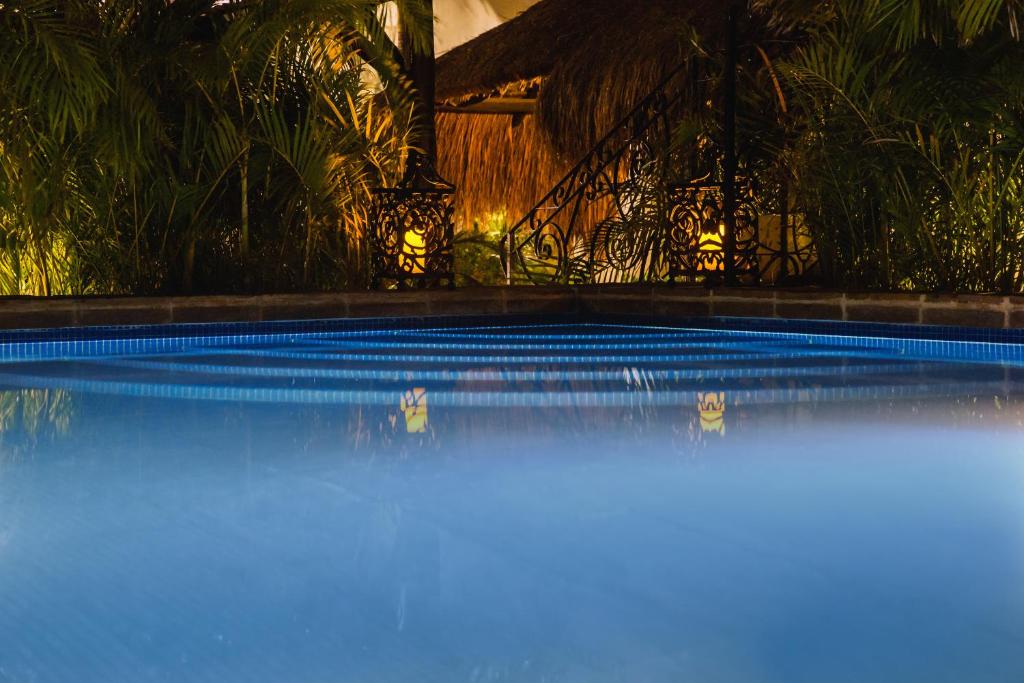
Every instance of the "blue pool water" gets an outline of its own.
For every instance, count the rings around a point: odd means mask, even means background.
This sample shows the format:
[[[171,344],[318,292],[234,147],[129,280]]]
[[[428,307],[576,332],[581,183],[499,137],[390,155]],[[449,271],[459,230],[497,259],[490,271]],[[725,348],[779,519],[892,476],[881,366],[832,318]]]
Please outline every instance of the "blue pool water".
[[[1024,365],[1010,346],[919,343],[914,340],[614,325],[524,324],[514,327],[432,327],[164,340],[78,347],[74,358],[41,347],[0,365],[0,682],[10,682],[600,682],[1024,682]]]

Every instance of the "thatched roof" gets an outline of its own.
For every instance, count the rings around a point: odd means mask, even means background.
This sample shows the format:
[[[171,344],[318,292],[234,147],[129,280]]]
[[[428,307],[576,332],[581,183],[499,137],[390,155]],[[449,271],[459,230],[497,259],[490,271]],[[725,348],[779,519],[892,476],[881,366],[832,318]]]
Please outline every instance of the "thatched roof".
[[[704,44],[723,33],[726,19],[722,0],[543,0],[516,17],[442,56],[437,63],[437,98],[450,101],[491,91],[511,82],[544,77],[538,103],[541,127],[557,151],[578,157],[685,58],[692,36],[701,34]]]
[[[726,17],[722,0],[542,0],[522,14],[440,57],[437,64],[437,99],[453,104],[490,93],[514,82],[541,79],[535,116],[527,116],[513,128],[513,117],[442,113],[438,117],[440,169],[459,187],[463,216],[477,216],[486,207],[505,206],[515,221],[548,191],[560,177],[662,80],[685,60],[697,35],[705,47],[714,46],[724,33]]]

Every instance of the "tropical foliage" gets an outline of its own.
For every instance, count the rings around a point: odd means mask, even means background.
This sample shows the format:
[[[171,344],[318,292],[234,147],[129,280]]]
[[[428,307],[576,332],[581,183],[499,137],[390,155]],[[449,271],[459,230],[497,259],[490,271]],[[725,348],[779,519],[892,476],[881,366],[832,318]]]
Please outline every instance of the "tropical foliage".
[[[1024,287],[1024,47],[1020,41],[1020,0],[835,0],[828,2],[783,0],[761,3],[779,35],[787,36],[784,48],[759,43],[751,50],[743,89],[747,151],[766,176],[782,181],[794,209],[802,213],[813,230],[826,281],[840,286],[899,289],[1020,292]]]
[[[468,226],[464,226],[456,233],[454,247],[454,256],[456,268],[456,285],[461,286],[496,285],[505,284],[506,278],[502,262],[500,249],[496,246],[510,227],[505,212],[484,215],[483,220],[477,220]]]
[[[173,293],[326,290],[367,286],[366,226],[371,186],[393,184],[417,133],[410,90],[397,51],[382,29],[382,0],[0,0],[0,294]],[[841,287],[962,291],[1024,291],[1024,49],[1020,34],[1024,0],[751,0],[754,11],[741,60],[740,137],[745,168],[760,181],[764,212],[796,215],[813,234],[824,282]],[[721,44],[717,37],[684,36],[691,54],[704,61],[710,78],[694,87],[696,108],[676,133],[676,154],[697,144],[694,160],[710,154],[721,138]],[[457,263],[465,283],[500,281],[503,275],[493,244],[501,229],[491,220],[460,236]],[[413,27],[429,20],[418,0],[396,2]],[[640,245],[641,230],[617,230]]]
[[[365,285],[366,279],[365,219],[370,187],[393,182],[409,143],[413,120],[407,86],[380,21],[382,2],[367,0],[0,0],[0,294],[164,293],[327,289]],[[417,2],[399,3],[409,16],[425,19]]]
[[[1024,292],[1024,45],[1019,32],[1024,3],[1018,0],[753,0],[739,22],[739,144],[742,175],[752,178],[762,219],[759,258],[761,283],[811,281],[844,288],[1001,292]],[[685,108],[666,156],[683,181],[705,177],[721,179],[725,145],[723,106],[726,94],[725,15],[709,24],[702,33],[680,36],[690,63],[682,95]],[[593,220],[580,248],[570,245],[574,263],[599,254],[607,269],[569,272],[572,281],[665,279],[665,264],[639,270],[633,267],[658,252],[666,231],[656,189],[628,194],[629,211],[619,220]],[[559,264],[541,249],[530,272],[552,271]],[[585,198],[593,207],[594,191]]]

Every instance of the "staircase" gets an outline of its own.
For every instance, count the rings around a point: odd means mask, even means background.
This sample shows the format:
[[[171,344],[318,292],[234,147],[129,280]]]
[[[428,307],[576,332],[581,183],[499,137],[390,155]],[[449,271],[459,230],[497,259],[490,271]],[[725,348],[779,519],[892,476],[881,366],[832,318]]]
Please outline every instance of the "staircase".
[[[559,284],[669,282],[758,284],[766,280],[774,284],[805,282],[816,272],[817,258],[810,232],[790,203],[788,190],[772,192],[774,202],[759,196],[750,175],[726,173],[727,155],[707,139],[693,149],[673,149],[672,130],[682,120],[686,77],[691,71],[681,65],[619,122],[547,195],[502,237],[501,246],[507,284]],[[770,215],[760,216],[759,207],[772,207]]]
[[[547,195],[502,237],[501,246],[507,284],[575,284],[595,282],[642,282],[666,279],[669,269],[664,250],[669,185],[671,136],[683,100],[680,84],[685,69],[676,69],[583,157]]]

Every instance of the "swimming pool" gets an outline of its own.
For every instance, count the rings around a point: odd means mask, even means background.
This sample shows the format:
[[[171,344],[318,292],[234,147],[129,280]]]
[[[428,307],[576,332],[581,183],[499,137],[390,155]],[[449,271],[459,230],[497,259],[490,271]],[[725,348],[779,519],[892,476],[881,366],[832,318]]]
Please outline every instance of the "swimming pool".
[[[0,346],[0,578],[0,681],[311,681],[780,682],[903,681],[1024,681],[1024,348],[1006,343],[942,341],[906,329],[894,336],[849,334],[863,329],[835,325],[821,333],[727,321],[714,328],[553,321],[265,326],[106,331],[63,338],[10,338]]]

